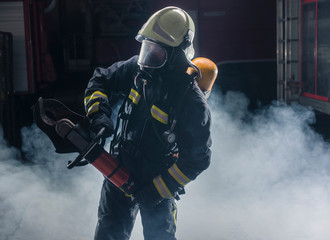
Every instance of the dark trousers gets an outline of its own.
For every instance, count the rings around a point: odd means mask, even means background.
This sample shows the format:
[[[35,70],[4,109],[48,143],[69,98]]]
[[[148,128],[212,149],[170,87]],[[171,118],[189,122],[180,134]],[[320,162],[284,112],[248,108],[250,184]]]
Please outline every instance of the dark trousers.
[[[98,221],[95,233],[95,237],[94,240],[128,240],[130,237],[138,211],[140,210],[141,217],[143,228],[143,232],[145,240],[175,240],[176,224],[176,218],[177,210],[175,202],[173,199],[162,201],[160,204],[153,208],[141,207],[131,201],[131,198],[126,196],[123,192],[111,184],[108,180],[104,180],[101,192],[101,196],[99,204],[98,215]]]

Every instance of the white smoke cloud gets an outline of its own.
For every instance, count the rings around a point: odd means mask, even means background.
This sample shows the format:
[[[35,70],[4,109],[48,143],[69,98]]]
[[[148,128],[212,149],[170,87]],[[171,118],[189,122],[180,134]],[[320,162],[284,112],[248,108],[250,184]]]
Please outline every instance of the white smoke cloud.
[[[308,126],[315,121],[314,113],[309,109],[298,105],[286,106],[278,106],[274,104],[261,110],[253,116],[245,110],[249,102],[242,94],[234,92],[228,92],[226,96],[211,100],[211,108],[213,112],[213,150],[212,163],[209,169],[187,188],[188,195],[183,197],[183,201],[179,203],[182,212],[179,221],[178,239],[254,239],[283,239],[287,240],[302,239],[330,239],[330,190],[330,146]],[[199,229],[194,232],[190,229]]]
[[[211,167],[186,187],[187,195],[182,195],[178,205],[178,226],[177,239],[240,240],[277,239],[286,240],[317,240],[330,239],[330,145],[308,126],[315,121],[314,113],[309,109],[298,105],[286,106],[271,105],[253,114],[247,111],[248,101],[242,93],[230,92],[225,95],[215,92],[209,101],[212,110],[213,126],[212,124],[213,150]],[[66,161],[75,158],[74,154],[57,155],[50,141],[36,126],[22,129],[23,141],[23,150],[29,159],[33,159],[34,164],[21,164],[18,150],[6,146],[0,131],[0,211],[2,216],[0,220],[0,239],[8,240],[45,239],[92,239],[97,217],[97,208],[102,179],[102,175],[90,166],[69,170],[65,167]],[[131,238],[137,240],[143,239],[140,220],[138,219]]]
[[[34,124],[31,128],[22,128],[23,144],[22,149],[28,158],[33,160],[33,163],[27,164],[22,164],[19,152],[15,149],[7,147],[1,135],[0,150],[0,155],[1,159],[0,164],[0,208],[1,212],[0,225],[0,239],[7,240],[75,239],[83,240],[92,239],[94,229],[96,222],[96,216],[98,197],[102,180],[100,175],[94,168],[80,168],[70,170],[66,169],[66,161],[74,159],[75,155],[71,154],[60,155],[55,153],[55,149],[47,136],[42,133]]]

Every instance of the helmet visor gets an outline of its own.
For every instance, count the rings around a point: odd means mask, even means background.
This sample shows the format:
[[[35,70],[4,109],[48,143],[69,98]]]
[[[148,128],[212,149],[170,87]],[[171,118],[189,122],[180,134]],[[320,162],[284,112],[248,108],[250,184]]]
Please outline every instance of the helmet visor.
[[[139,66],[147,68],[160,68],[165,65],[165,64],[167,60],[167,51],[160,45],[151,41],[147,40],[143,40],[139,56],[138,61]]]

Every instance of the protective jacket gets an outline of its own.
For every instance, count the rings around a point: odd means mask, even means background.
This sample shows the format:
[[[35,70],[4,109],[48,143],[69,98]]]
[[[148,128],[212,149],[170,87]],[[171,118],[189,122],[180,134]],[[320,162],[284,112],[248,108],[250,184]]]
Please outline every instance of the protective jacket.
[[[122,133],[119,150],[119,159],[137,178],[141,185],[148,185],[163,198],[171,198],[188,183],[193,180],[210,165],[211,147],[210,129],[211,119],[209,107],[201,91],[192,77],[184,72],[172,71],[163,72],[155,79],[147,81],[139,76],[139,68],[137,62],[138,57],[134,56],[130,60],[118,62],[106,69],[97,67],[88,85],[85,94],[85,104],[87,115],[92,116],[102,110],[102,102],[111,101],[114,96],[119,94],[127,98],[124,117],[127,121],[122,127]],[[175,144],[168,145],[163,139],[164,131],[173,130],[176,136]]]

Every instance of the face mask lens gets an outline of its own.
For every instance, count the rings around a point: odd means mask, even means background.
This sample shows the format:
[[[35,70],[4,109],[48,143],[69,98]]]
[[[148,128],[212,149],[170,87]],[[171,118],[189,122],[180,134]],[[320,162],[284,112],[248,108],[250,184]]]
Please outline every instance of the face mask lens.
[[[160,45],[153,42],[147,40],[143,40],[139,56],[138,63],[141,67],[150,68],[160,68],[165,65],[165,64],[167,60],[167,53],[165,49],[161,46]]]

